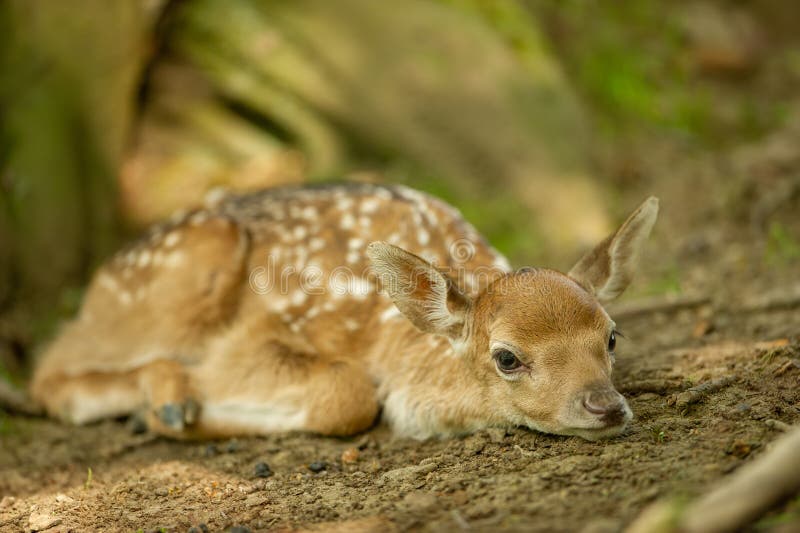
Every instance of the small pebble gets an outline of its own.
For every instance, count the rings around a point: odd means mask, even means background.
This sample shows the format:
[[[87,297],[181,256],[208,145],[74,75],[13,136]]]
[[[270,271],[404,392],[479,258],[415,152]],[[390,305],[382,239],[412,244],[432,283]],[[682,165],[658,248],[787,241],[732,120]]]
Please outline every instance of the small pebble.
[[[251,533],[251,531],[248,527],[240,526],[236,525],[238,526],[234,526],[229,529],[229,533]]]
[[[234,439],[233,439],[226,444],[225,451],[228,453],[234,453],[238,451],[241,447],[239,442]]]
[[[76,500],[62,493],[58,493],[55,498],[57,502],[62,503],[72,503]]]
[[[344,450],[341,456],[341,461],[346,464],[350,464],[354,463],[358,460],[360,453],[357,448],[349,448]]]
[[[466,439],[464,443],[464,453],[467,455],[476,455],[482,451],[485,447],[486,443],[483,439],[478,436],[473,436]]]
[[[729,454],[742,459],[748,456],[751,452],[753,447],[750,443],[740,440],[735,440],[728,448],[725,452]]]
[[[313,462],[308,465],[309,470],[316,473],[320,472],[326,469],[328,465],[324,462],[318,461],[320,462]]]
[[[46,511],[42,511],[34,509],[29,516],[29,531],[42,531],[54,527],[60,524],[62,520],[60,518],[50,514]]]
[[[254,472],[255,476],[261,478],[266,478],[272,476],[274,473],[268,464],[264,462],[260,462],[255,465]]]
[[[16,498],[12,496],[4,496],[0,501],[0,509],[13,506],[16,501]]]

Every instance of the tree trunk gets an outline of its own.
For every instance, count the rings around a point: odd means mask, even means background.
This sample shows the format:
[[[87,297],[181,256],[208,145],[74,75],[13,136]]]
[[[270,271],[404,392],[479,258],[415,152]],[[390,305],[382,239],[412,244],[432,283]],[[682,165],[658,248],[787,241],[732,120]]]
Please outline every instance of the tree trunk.
[[[120,227],[117,211],[116,175],[132,120],[135,95],[150,26],[158,7],[147,9],[140,0],[73,0],[66,2],[43,0],[11,0],[0,7],[2,49],[0,57],[0,109],[2,113],[0,144],[0,302],[35,307],[37,315],[51,316],[57,309],[64,288],[81,286],[93,266],[115,246]]]

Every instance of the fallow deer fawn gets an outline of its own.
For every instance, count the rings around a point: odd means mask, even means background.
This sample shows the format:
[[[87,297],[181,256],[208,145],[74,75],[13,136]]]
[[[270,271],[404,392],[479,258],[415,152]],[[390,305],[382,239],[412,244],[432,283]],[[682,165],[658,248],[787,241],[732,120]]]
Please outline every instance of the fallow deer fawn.
[[[397,434],[418,438],[459,434],[487,427],[523,426],[540,431],[596,439],[621,433],[633,415],[611,382],[616,328],[601,304],[618,296],[630,282],[637,256],[657,217],[658,200],[650,197],[615,232],[580,260],[568,274],[533,267],[514,271],[451,206],[406,187],[353,184],[273,189],[253,194],[228,196],[205,208],[174,217],[108,261],[93,278],[79,316],[65,328],[44,353],[32,379],[31,395],[52,415],[77,424],[141,411],[153,431],[178,438],[199,438],[303,430],[329,435],[349,435],[368,428],[380,413]]]

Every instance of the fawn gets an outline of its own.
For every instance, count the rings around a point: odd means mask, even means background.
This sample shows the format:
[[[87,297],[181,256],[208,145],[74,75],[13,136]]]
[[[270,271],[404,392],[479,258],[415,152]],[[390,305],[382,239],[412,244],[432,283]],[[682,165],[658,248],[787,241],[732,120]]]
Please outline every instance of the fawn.
[[[601,305],[619,295],[630,282],[639,252],[655,221],[659,200],[649,197],[617,230],[581,259],[568,274],[536,267],[512,271],[508,264],[452,206],[403,186],[343,184],[280,188],[220,198],[201,209],[177,215],[110,259],[94,276],[78,316],[62,330],[40,359],[31,382],[31,397],[51,415],[77,424],[141,412],[152,431],[178,438],[203,438],[301,430],[327,435],[348,435],[370,428],[380,413],[397,435],[419,438],[460,434],[488,427],[522,426],[544,432],[596,439],[620,434],[633,415],[611,381],[615,344],[615,325]]]

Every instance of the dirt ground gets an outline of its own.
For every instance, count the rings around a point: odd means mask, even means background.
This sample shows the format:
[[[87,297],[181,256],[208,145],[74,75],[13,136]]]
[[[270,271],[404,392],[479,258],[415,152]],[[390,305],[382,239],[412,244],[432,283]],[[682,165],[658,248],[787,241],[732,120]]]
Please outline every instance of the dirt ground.
[[[111,421],[82,428],[71,428],[44,420],[12,419],[0,452],[0,530],[19,531],[48,521],[56,525],[48,531],[184,531],[204,523],[213,532],[239,525],[254,531],[304,528],[323,523],[322,530],[377,530],[577,531],[590,524],[597,531],[613,531],[632,519],[643,507],[660,496],[697,493],[763,451],[780,432],[780,423],[800,423],[799,342],[783,340],[798,329],[798,308],[759,311],[757,321],[746,311],[726,315],[728,326],[707,342],[691,338],[701,311],[685,310],[675,313],[649,313],[619,321],[636,348],[619,362],[618,386],[629,398],[637,419],[628,434],[606,442],[592,443],[576,438],[543,435],[524,430],[481,432],[465,438],[426,442],[393,440],[384,427],[347,441],[294,434],[211,443],[178,443],[135,434],[124,423]],[[694,384],[722,377],[731,381],[691,406],[670,405],[676,393]],[[800,508],[795,501],[776,522],[800,521]],[[266,478],[256,477],[256,464],[266,462],[274,474]]]
[[[521,429],[484,431],[461,438],[423,442],[393,439],[383,426],[348,440],[293,434],[210,443],[180,443],[133,432],[127,421],[111,421],[78,428],[36,418],[6,417],[0,438],[0,532],[39,529],[50,531],[230,531],[314,530],[319,531],[618,531],[656,498],[695,496],[763,452],[788,424],[800,423],[800,294],[798,250],[800,173],[799,128],[791,125],[757,143],[714,154],[695,153],[668,143],[633,161],[620,151],[601,158],[600,167],[619,178],[626,209],[651,192],[662,197],[662,215],[631,297],[611,309],[623,335],[617,359],[616,384],[629,400],[636,417],[627,435],[595,444],[573,437],[550,436]],[[753,526],[755,530],[796,531],[800,528],[800,499],[794,498]],[[679,393],[711,381],[711,389],[688,404]]]

